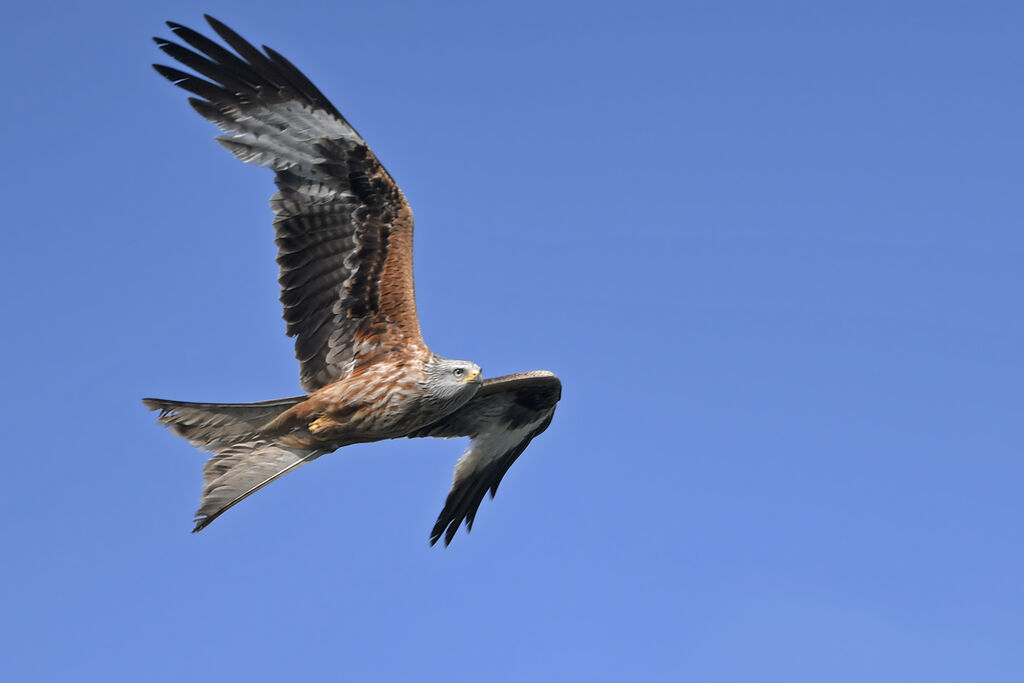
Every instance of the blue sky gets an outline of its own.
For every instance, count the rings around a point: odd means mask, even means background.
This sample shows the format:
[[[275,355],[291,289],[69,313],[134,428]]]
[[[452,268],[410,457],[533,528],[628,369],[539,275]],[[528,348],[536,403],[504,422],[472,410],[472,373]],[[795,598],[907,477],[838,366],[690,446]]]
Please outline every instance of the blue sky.
[[[4,422],[6,449],[0,674],[7,680],[992,681],[1024,680],[1021,486],[1024,479],[1022,269],[1024,10],[1019,3],[549,3],[210,2],[7,5],[4,9],[5,135]],[[483,504],[474,530],[445,549],[426,543],[463,443],[421,440],[349,447],[273,484],[194,537],[189,533],[204,457],[158,426],[137,399],[150,395],[187,400],[252,401],[298,393],[297,368],[280,316],[270,217],[271,174],[238,163],[211,140],[215,133],[149,65],[163,56],[150,41],[169,19],[199,28],[203,11],[283,53],[307,73],[357,127],[404,189],[417,215],[416,278],[423,335],[437,353],[477,361],[488,375],[545,367],[562,376],[565,393],[553,423],[509,472],[496,499]]]

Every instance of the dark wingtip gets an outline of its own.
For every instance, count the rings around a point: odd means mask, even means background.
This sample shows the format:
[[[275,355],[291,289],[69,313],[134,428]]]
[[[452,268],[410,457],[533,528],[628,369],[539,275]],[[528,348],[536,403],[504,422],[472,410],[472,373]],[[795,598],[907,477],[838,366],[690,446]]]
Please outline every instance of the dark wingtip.
[[[431,531],[430,536],[430,546],[433,547],[440,539],[445,529],[440,519],[435,523],[435,524]]]
[[[153,63],[152,66],[159,74],[171,82],[176,84],[182,81],[193,77],[189,74],[180,70],[160,64]]]
[[[214,120],[221,115],[220,111],[217,108],[206,101],[198,98],[193,98],[189,97],[188,102],[199,115],[208,120]]]
[[[457,532],[461,522],[453,524],[448,527],[448,531],[445,535],[445,546],[447,547],[450,543],[454,537]]]
[[[430,545],[433,546],[444,536],[444,547],[449,546],[459,525],[452,525],[450,521],[445,521],[440,516],[431,531],[430,540]]]
[[[219,34],[220,34],[222,30],[226,30],[233,33],[233,31],[222,22],[217,19],[209,14],[204,13],[203,17],[210,26]]]

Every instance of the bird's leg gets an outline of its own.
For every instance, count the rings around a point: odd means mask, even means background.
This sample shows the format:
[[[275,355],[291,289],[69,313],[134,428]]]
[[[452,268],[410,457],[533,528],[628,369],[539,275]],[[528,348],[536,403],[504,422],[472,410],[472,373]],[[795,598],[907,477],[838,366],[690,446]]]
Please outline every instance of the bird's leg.
[[[336,440],[333,435],[337,435],[345,426],[330,415],[321,415],[309,423],[307,427],[311,435],[319,441],[325,442]]]

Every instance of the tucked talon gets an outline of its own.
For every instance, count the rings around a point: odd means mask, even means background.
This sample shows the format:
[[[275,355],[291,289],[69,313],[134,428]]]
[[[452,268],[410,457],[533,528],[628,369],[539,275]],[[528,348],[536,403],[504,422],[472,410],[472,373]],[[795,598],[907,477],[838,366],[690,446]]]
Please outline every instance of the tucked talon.
[[[334,428],[340,426],[337,422],[328,416],[321,416],[309,423],[308,429],[312,436],[319,441],[323,442],[327,442],[331,440],[330,431]]]

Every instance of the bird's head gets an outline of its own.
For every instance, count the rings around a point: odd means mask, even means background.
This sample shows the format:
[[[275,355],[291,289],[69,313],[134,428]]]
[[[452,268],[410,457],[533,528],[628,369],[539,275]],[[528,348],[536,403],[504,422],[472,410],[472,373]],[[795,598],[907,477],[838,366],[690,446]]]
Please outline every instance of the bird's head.
[[[429,393],[446,404],[460,406],[472,398],[483,384],[481,368],[476,364],[469,361],[448,359],[435,354],[427,364],[428,386]]]

